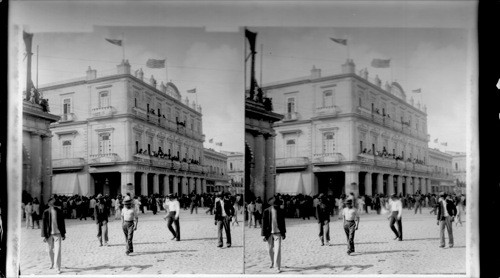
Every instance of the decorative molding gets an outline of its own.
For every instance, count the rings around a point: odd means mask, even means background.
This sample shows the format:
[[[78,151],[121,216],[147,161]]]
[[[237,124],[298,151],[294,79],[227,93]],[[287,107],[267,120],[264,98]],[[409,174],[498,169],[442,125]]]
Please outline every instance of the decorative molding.
[[[95,88],[99,90],[112,87],[114,85],[111,84],[106,85],[96,86]]]
[[[302,131],[301,129],[292,129],[294,130],[289,130],[277,131],[283,135],[281,136],[283,136],[287,134],[296,134],[298,135],[303,132]]]
[[[320,86],[319,85],[320,89],[324,89],[336,87],[337,85],[337,83],[333,84],[331,84]]]
[[[73,138],[77,136],[75,135],[79,132],[76,130],[69,130],[65,131],[62,131],[54,132],[57,136],[58,134],[58,139],[60,140],[62,136],[73,135]]]
[[[99,133],[104,132],[113,132],[115,128],[113,127],[109,127],[105,128],[101,128],[95,129],[93,130]]]

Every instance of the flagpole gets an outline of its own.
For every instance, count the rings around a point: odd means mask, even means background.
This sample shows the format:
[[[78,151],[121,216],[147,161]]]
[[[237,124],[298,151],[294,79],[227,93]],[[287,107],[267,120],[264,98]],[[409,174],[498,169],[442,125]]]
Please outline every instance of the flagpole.
[[[347,55],[347,59],[350,59],[350,53],[349,44],[351,43],[350,38],[348,41],[347,37],[348,38],[346,35],[346,43]]]
[[[122,31],[122,59],[124,62],[125,58],[125,47],[124,38],[124,34]]]
[[[244,67],[245,65],[244,74],[244,97],[246,100],[246,88],[247,70],[247,49],[246,40],[247,40],[246,36],[243,36],[244,44]]]
[[[39,72],[38,68],[39,70],[38,64],[39,66],[39,45],[37,45],[37,63],[36,78],[36,87],[38,90],[38,74]]]
[[[165,87],[166,85],[169,81],[168,80],[168,69],[167,62],[167,58],[165,58],[165,70],[166,78]]]
[[[262,82],[262,71],[263,65],[262,67],[263,57],[263,44],[261,44],[260,63],[260,85],[261,87],[263,83]]]

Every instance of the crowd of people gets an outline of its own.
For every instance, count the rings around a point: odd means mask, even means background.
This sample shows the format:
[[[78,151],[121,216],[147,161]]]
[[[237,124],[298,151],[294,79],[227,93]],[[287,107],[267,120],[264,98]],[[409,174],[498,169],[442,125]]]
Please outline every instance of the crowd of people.
[[[387,151],[385,147],[384,146],[382,151],[374,150],[369,149],[368,151],[365,147],[361,152],[363,154],[368,154],[390,159],[391,158],[395,160],[399,160],[403,161],[405,160],[402,154],[401,156],[394,154],[393,152],[392,154],[388,152]],[[412,158],[408,157],[405,161],[410,162],[417,164],[423,165],[426,163],[422,160],[417,158]]]

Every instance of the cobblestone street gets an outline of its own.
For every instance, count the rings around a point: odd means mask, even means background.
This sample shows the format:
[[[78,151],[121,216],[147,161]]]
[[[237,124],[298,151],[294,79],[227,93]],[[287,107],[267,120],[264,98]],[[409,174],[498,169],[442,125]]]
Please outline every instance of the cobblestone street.
[[[98,274],[120,274],[124,275],[131,274],[193,274],[206,273],[237,274],[243,272],[243,230],[241,222],[239,227],[235,225],[231,227],[232,243],[231,248],[226,248],[224,235],[224,248],[217,248],[217,229],[214,223],[213,215],[205,215],[205,209],[199,209],[197,214],[190,215],[188,210],[181,210],[180,218],[181,232],[181,242],[171,241],[171,235],[167,228],[167,222],[162,219],[165,215],[163,211],[159,214],[153,215],[150,211],[145,214],[140,214],[138,229],[134,234],[134,252],[129,256],[125,256],[125,248],[124,237],[121,227],[121,220],[110,220],[115,217],[110,217],[109,230],[109,247],[99,247],[95,222],[90,217],[85,220],[66,220],[66,240],[62,242],[62,275]],[[23,222],[21,237],[21,275],[56,275],[56,270],[49,269],[50,261],[47,252],[47,244],[43,242],[39,229],[26,229]]]
[[[462,226],[453,224],[454,242],[454,248],[439,248],[439,228],[436,224],[436,215],[429,215],[429,209],[423,209],[421,214],[414,215],[412,211],[405,209],[403,213],[403,241],[393,241],[394,235],[390,229],[387,216],[374,214],[362,214],[359,228],[355,235],[355,252],[349,257],[346,253],[347,249],[346,238],[342,225],[342,220],[332,217],[330,227],[331,246],[320,246],[317,223],[313,216],[310,220],[294,219],[286,218],[286,238],[282,243],[282,274],[454,274],[465,274],[466,252],[465,221]],[[269,269],[270,261],[266,243],[261,240],[260,229],[245,228],[245,274],[264,274],[271,273],[275,274],[274,269]]]

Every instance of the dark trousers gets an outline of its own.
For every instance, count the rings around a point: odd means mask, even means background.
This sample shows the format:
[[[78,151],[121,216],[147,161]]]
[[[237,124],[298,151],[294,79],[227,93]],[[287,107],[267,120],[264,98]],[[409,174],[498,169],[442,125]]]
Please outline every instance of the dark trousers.
[[[175,219],[175,212],[171,213],[169,213],[168,218],[168,225],[167,223],[168,228],[177,241],[180,241],[180,227],[179,218]],[[176,225],[175,226],[175,230],[173,229],[172,224]]]
[[[102,240],[104,236],[104,242],[107,243],[108,241],[108,223],[107,221],[104,221],[97,223],[97,236],[102,246]]]
[[[390,227],[391,229],[398,238],[402,240],[403,239],[402,224],[402,218],[401,218],[398,220],[397,218],[398,212],[392,212],[391,218],[390,221]],[[398,228],[396,229],[394,224],[397,223]]]
[[[193,211],[194,209],[197,215],[197,210],[198,206],[194,204],[191,204],[190,207],[190,212],[192,215]]]
[[[419,209],[421,215],[422,211],[422,207],[418,202],[415,207],[415,215]]]
[[[123,225],[122,226],[125,237],[126,245],[126,251],[129,252],[133,252],[133,242],[132,244],[133,239],[134,227],[134,222],[132,221],[124,221]]]
[[[355,228],[356,226],[355,221],[345,221],[344,228],[347,240],[347,247],[348,245],[347,251],[350,252],[355,252],[354,244]]]
[[[230,222],[230,217],[228,216],[226,216],[221,219],[217,221],[218,235],[218,246],[222,246],[223,244],[223,237],[222,232],[223,228],[224,228],[226,236],[226,241],[227,245],[231,245],[231,241]]]
[[[328,242],[330,241],[329,226],[330,221],[329,220],[325,220],[319,223],[318,222],[319,230],[319,236],[322,243],[324,243],[324,241]]]

